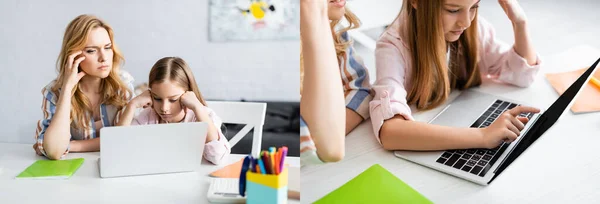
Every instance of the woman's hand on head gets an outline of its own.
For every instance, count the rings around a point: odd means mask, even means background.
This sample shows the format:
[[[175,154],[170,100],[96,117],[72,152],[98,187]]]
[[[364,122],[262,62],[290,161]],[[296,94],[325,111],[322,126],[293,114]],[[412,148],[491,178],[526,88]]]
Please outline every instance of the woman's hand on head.
[[[491,149],[496,147],[504,141],[507,142],[511,142],[517,139],[517,137],[521,134],[520,132],[528,121],[529,119],[525,117],[518,117],[519,114],[524,113],[538,113],[541,111],[536,108],[525,106],[518,106],[503,113],[489,126],[485,128],[480,129],[483,143],[483,147]]]
[[[139,95],[132,99],[130,103],[132,103],[133,104],[135,108],[146,108],[152,106],[152,98],[149,90],[146,90]]]
[[[202,107],[203,105],[198,99],[195,93],[191,91],[186,91],[179,99],[182,106],[193,110],[197,108]]]
[[[503,9],[507,16],[511,21],[514,24],[521,24],[526,22],[527,18],[524,11],[517,1],[518,0],[498,0],[498,1],[500,5]]]
[[[64,70],[64,76],[67,77],[67,78],[63,86],[63,88],[67,89],[71,89],[76,86],[79,81],[87,74],[83,71],[79,72],[79,65],[85,58],[85,56],[80,56],[82,53],[82,51],[78,51],[68,56],[67,65]]]

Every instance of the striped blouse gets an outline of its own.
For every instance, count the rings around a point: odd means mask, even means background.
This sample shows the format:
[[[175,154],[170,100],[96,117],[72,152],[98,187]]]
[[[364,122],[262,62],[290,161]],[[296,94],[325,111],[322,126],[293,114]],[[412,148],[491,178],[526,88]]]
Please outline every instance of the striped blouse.
[[[345,96],[346,107],[358,113],[363,119],[367,119],[370,117],[369,110],[369,102],[374,98],[371,94],[371,88],[368,71],[364,65],[362,58],[356,54],[356,52],[352,46],[348,46],[346,54],[345,61],[340,57],[341,64],[340,65],[340,70]],[[342,37],[345,41],[349,41],[348,33],[343,33]]]
[[[369,80],[368,71],[364,65],[362,58],[359,57],[352,46],[348,46],[345,58],[339,57],[340,65],[340,70],[344,91],[346,107],[356,112],[364,119],[369,119],[369,103],[373,97],[370,92],[371,86]],[[302,165],[307,164],[323,163],[318,157],[316,153],[316,148],[310,136],[309,128],[301,117],[300,124],[300,141],[301,159]],[[347,33],[343,33],[342,38],[346,41],[350,40]]]
[[[42,90],[43,99],[42,100],[42,106],[43,118],[38,121],[37,125],[35,138],[38,150],[45,156],[47,156],[45,150],[43,149],[44,135],[51,122],[57,107],[59,93],[55,93],[50,90],[55,83],[55,79],[46,86]],[[99,137],[99,128],[113,126],[118,121],[118,107],[111,105],[100,104],[100,111],[101,125],[96,127],[96,123],[92,120],[89,121],[89,128],[85,129],[77,129],[72,126],[70,128],[71,140],[85,140],[97,138]],[[134,79],[127,71],[121,71],[119,75],[122,81],[127,85],[128,89],[132,91],[134,90],[133,85]],[[64,157],[69,151],[70,147],[68,146],[62,157]]]

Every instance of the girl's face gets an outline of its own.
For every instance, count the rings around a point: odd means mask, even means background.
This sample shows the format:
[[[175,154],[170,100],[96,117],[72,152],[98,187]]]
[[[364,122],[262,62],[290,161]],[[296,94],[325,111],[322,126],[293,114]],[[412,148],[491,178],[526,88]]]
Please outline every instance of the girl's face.
[[[442,5],[442,18],[444,37],[447,42],[453,42],[459,39],[460,35],[470,26],[477,12],[479,5],[479,0],[445,0],[444,5]]]
[[[102,78],[106,78],[112,70],[113,52],[112,47],[112,43],[109,36],[107,30],[101,27],[93,29],[88,35],[88,39],[85,47],[83,51],[82,55],[86,57],[80,64],[80,71],[84,72],[88,75],[97,77]]]
[[[329,0],[328,7],[328,16],[329,20],[340,20],[345,14],[345,8],[346,0]]]
[[[166,80],[161,83],[153,84],[152,83],[150,91],[153,103],[153,108],[159,115],[162,119],[170,123],[174,123],[183,120],[185,115],[184,110],[180,102],[180,98],[186,91],[185,89],[173,82]]]

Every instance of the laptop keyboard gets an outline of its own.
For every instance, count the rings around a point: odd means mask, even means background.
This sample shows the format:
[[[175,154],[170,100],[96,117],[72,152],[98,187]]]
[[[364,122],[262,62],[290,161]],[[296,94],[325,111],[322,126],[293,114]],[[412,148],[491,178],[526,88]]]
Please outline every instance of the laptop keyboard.
[[[504,142],[497,147],[492,149],[472,149],[450,150],[445,151],[436,161],[437,162],[482,177],[486,174],[506,149],[509,145],[509,143]],[[501,100],[497,100],[470,126],[473,128],[484,128],[492,124],[502,113],[520,105]],[[531,119],[534,113],[522,113],[518,116]]]
[[[214,192],[215,195],[238,196],[240,196],[239,191],[239,179],[227,178],[216,178],[214,179],[213,179],[209,187],[209,192]]]

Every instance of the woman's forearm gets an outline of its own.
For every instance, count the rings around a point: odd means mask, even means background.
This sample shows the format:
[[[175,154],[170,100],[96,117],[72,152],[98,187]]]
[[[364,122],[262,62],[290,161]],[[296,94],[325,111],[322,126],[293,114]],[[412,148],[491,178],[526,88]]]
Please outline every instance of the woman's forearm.
[[[343,90],[335,49],[327,12],[327,2],[315,1],[301,1],[301,42],[304,65],[304,70],[303,91],[301,101],[301,114],[310,129],[312,140],[314,141],[317,151],[317,155],[324,161],[336,161],[342,159],[344,154],[345,118],[345,110]]]
[[[43,147],[45,152],[49,159],[59,159],[64,153],[68,147],[71,135],[70,134],[70,122],[71,100],[71,91],[67,89],[62,89],[57,105],[55,113],[50,124],[45,133],[43,143]]]

